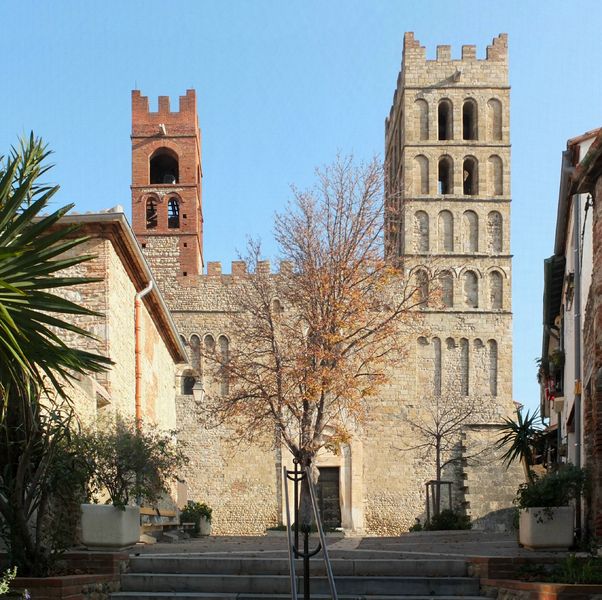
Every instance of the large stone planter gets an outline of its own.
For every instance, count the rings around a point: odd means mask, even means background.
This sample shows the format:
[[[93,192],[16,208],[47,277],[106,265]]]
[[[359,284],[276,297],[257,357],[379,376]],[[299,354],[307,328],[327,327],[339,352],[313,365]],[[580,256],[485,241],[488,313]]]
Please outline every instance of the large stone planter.
[[[211,535],[211,521],[205,517],[201,515],[199,522],[199,535],[202,536],[207,536]]]
[[[550,549],[565,550],[571,547],[574,541],[574,507],[569,506],[565,507],[556,507],[548,509],[537,507],[521,509],[519,519],[519,540],[522,545],[530,549]],[[549,512],[551,510],[551,519]]]
[[[126,507],[124,511],[111,505],[82,504],[81,535],[83,545],[92,548],[125,548],[133,545],[139,541],[140,535],[140,514],[139,507]]]

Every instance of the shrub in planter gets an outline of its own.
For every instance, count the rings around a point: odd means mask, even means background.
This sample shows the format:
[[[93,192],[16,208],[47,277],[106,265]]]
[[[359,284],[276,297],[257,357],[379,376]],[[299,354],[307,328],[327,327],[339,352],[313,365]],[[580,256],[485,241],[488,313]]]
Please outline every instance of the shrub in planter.
[[[548,473],[541,477],[533,477],[533,481],[520,485],[515,502],[520,510],[519,523],[519,541],[525,546],[531,548],[569,548],[573,543],[573,528],[574,510],[570,505],[571,501],[580,495],[584,487],[586,480],[585,473],[582,469],[569,465],[557,471]]]
[[[190,522],[194,523],[194,536],[210,534],[206,529],[203,532],[202,523],[203,521],[210,525],[212,516],[212,509],[206,504],[197,502],[189,501],[187,505],[182,510],[180,514],[180,522],[183,523]]]
[[[567,465],[556,471],[551,472],[541,477],[534,477],[532,482],[520,484],[515,502],[519,509],[534,508],[547,508],[568,506],[570,502],[581,494],[586,484],[586,475],[583,469],[571,465]],[[544,511],[549,515],[552,511]]]
[[[169,484],[177,478],[179,470],[188,462],[181,445],[174,441],[175,432],[158,432],[149,428],[138,429],[134,421],[118,417],[114,425],[100,424],[95,431],[88,432],[82,435],[80,442],[88,460],[89,467],[88,498],[98,498],[104,491],[109,496],[105,503],[120,508],[124,508],[136,500],[144,503],[155,504],[162,495],[169,493]]]
[[[187,460],[181,447],[174,442],[173,433],[161,433],[150,429],[138,428],[134,422],[119,417],[114,425],[100,424],[96,430],[83,434],[80,439],[81,451],[87,457],[89,467],[88,498],[96,502],[105,494],[107,498],[105,502],[113,507],[82,505],[82,543],[91,546],[110,546],[121,547],[133,544],[139,537],[139,508],[132,506],[133,502],[155,504],[164,495],[169,493],[169,484],[174,481]]]

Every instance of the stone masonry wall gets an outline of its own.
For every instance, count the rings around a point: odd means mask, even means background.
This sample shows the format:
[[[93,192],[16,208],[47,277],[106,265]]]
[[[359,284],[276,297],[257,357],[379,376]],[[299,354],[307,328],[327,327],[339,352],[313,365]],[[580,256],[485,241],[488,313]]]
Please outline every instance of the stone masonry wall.
[[[444,470],[444,477],[454,482],[454,506],[469,513],[481,527],[498,527],[507,516],[497,514],[509,506],[521,476],[514,470],[506,474],[492,447],[497,425],[514,411],[512,399],[512,297],[511,292],[509,95],[506,35],[495,38],[484,59],[477,59],[474,46],[463,46],[461,60],[452,60],[449,46],[438,47],[437,60],[426,60],[426,51],[410,34],[406,34],[402,69],[387,122],[385,139],[388,203],[397,213],[386,213],[387,254],[402,260],[406,278],[419,268],[432,276],[447,272],[445,302],[433,301],[416,315],[420,325],[408,332],[399,352],[405,356],[402,366],[390,374],[390,382],[370,404],[366,422],[357,426],[356,436],[339,457],[323,454],[323,465],[340,466],[341,502],[344,523],[368,533],[394,535],[406,530],[425,510],[425,483],[435,477],[434,457],[417,448],[417,434],[410,422],[427,422],[436,398],[477,409],[451,443],[455,461]],[[189,445],[192,461],[187,474],[190,498],[209,502],[215,510],[215,531],[222,533],[258,533],[278,520],[281,497],[278,480],[279,453],[268,447],[237,448],[228,443],[227,429],[206,430],[199,426],[197,406],[199,394],[178,396],[178,424]],[[237,342],[228,334],[229,314],[236,309],[237,290],[244,280],[244,268],[236,262],[227,276],[215,262],[208,265],[208,275],[183,276],[180,240],[175,236],[140,236],[144,251],[184,340],[225,337],[233,347]],[[449,139],[438,140],[438,113],[440,100],[450,106]],[[463,122],[466,101],[474,107],[474,139],[464,140]],[[443,156],[450,166],[450,189],[441,194],[439,162]],[[213,381],[202,381],[207,393],[212,393]],[[468,168],[473,186],[463,188]],[[480,463],[470,459],[479,453]]]
[[[63,293],[68,298],[100,313],[100,316],[83,316],[76,319],[77,324],[95,335],[95,340],[67,333],[63,336],[67,343],[108,356],[116,363],[108,372],[83,378],[73,390],[78,412],[90,419],[97,414],[97,406],[104,406],[103,411],[133,416],[135,411],[134,391],[135,387],[134,301],[136,290],[122,262],[109,239],[93,238],[70,252],[80,254],[93,254],[96,258],[69,269],[69,274],[91,277],[99,277],[100,281],[85,285],[66,288]],[[175,428],[175,394],[176,366],[147,309],[144,305],[142,311],[142,388],[144,417],[162,429],[169,430]]]

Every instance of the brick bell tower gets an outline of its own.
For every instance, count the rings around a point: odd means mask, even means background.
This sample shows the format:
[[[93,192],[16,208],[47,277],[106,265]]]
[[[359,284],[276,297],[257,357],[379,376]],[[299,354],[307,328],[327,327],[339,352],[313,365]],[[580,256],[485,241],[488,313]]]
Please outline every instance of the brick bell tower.
[[[148,97],[142,96],[139,90],[132,90],[132,219],[134,232],[159,281],[171,278],[193,276],[203,272],[203,238],[201,149],[195,90],[187,90],[186,95],[179,98],[179,109],[176,113],[170,110],[169,97],[160,96],[158,102],[158,112],[150,112]],[[176,260],[165,261],[166,256]]]

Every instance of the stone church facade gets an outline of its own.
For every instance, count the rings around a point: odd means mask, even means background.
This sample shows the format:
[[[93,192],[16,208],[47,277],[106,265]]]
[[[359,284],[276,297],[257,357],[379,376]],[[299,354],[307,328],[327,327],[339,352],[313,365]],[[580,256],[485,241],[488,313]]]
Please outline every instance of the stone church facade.
[[[426,300],[420,312],[424,331],[407,339],[405,364],[371,405],[369,418],[337,456],[323,450],[316,459],[323,485],[338,503],[338,522],[345,530],[396,535],[425,513],[425,483],[435,478],[433,459],[410,447],[418,424],[432,418],[434,404],[466,407],[472,413],[453,441],[454,460],[446,467],[443,478],[452,482],[454,507],[471,515],[478,527],[499,527],[506,519],[519,479],[516,469],[506,473],[492,444],[497,436],[496,424],[513,412],[512,391],[509,97],[506,36],[498,36],[488,48],[486,59],[477,59],[474,46],[463,46],[461,60],[451,60],[449,47],[438,46],[436,60],[427,60],[425,51],[409,32],[404,39],[403,62],[385,132],[388,206],[385,217],[385,252],[405,273],[437,288],[436,299]],[[196,411],[205,394],[222,394],[224,382],[203,379],[202,346],[225,354],[236,341],[229,336],[229,316],[236,307],[237,290],[248,276],[244,263],[233,262],[230,274],[223,274],[220,263],[208,262],[204,271],[201,145],[194,90],[181,97],[178,111],[171,112],[168,98],[159,97],[159,111],[150,113],[147,99],[135,90],[132,95],[132,226],[187,349],[190,364],[178,374],[177,423],[191,459],[186,475],[188,498],[208,502],[214,509],[215,533],[259,534],[282,519],[282,465],[291,463],[289,455],[270,440],[249,447],[231,446],[227,428],[203,429]]]

